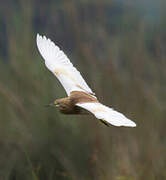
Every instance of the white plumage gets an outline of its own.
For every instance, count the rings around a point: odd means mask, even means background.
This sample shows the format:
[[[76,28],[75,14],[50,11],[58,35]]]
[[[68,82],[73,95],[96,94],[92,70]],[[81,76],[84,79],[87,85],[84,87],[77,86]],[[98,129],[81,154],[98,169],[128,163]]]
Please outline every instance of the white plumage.
[[[58,79],[61,83],[66,91],[68,96],[70,96],[71,91],[82,91],[91,95],[97,99],[92,91],[86,83],[84,79],[82,77],[80,73],[72,64],[68,58],[64,53],[64,52],[49,39],[47,39],[44,35],[43,37],[38,34],[36,40],[38,49],[45,61],[45,63],[48,69],[53,72],[53,73]],[[135,123],[127,118],[122,114],[100,103],[96,102],[81,103],[83,102],[75,104],[78,106],[85,109],[94,114],[96,118],[106,121],[111,124],[115,126],[122,126],[135,127],[136,125]]]
[[[45,61],[45,63],[48,69],[53,72],[54,76],[55,74],[56,76],[66,90],[68,97],[70,94],[70,92],[75,91],[83,91],[92,94],[94,94],[90,88],[88,86],[85,81],[82,77],[80,73],[72,64],[68,58],[64,53],[63,51],[59,49],[59,47],[54,44],[50,39],[47,39],[44,35],[43,37],[38,34],[37,33],[37,38],[36,40],[38,49]]]
[[[94,114],[96,118],[106,121],[111,124],[115,126],[126,126],[135,127],[136,125],[135,123],[127,118],[122,114],[121,113],[114,110],[113,109],[106,106],[100,103],[95,103],[91,102],[89,103],[82,103],[76,104],[76,105],[85,109],[89,111]]]

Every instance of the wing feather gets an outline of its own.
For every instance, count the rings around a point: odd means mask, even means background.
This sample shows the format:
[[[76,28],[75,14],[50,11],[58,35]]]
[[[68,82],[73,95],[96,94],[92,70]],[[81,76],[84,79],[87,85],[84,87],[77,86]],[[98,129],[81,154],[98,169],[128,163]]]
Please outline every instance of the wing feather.
[[[113,109],[106,106],[100,103],[96,103],[90,102],[87,103],[80,103],[76,104],[76,105],[85,109],[89,111],[95,115],[95,117],[101,120],[102,120],[107,123],[107,121],[110,125],[111,124],[115,126],[123,126],[134,127],[137,125],[132,121],[130,120],[122,114],[121,113],[114,110]]]
[[[59,47],[54,44],[48,37],[48,39],[44,36],[40,36],[38,33],[37,36],[36,40],[38,49],[45,61],[45,63],[48,69],[56,76],[63,86],[69,96],[71,91],[83,91],[92,94],[94,94],[85,81],[82,77],[80,73],[72,64],[68,58],[64,53],[63,51],[59,49]]]

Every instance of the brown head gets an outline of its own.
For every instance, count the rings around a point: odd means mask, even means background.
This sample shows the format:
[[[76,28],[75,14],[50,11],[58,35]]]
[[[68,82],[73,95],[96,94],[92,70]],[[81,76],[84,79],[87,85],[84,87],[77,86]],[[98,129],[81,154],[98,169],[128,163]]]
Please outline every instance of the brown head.
[[[56,100],[52,103],[51,103],[48,105],[46,106],[53,106],[54,108],[54,106],[59,108],[59,109],[61,112],[66,114],[67,113],[68,113],[73,110],[74,105],[72,105],[70,100],[67,96],[67,98],[58,99]]]

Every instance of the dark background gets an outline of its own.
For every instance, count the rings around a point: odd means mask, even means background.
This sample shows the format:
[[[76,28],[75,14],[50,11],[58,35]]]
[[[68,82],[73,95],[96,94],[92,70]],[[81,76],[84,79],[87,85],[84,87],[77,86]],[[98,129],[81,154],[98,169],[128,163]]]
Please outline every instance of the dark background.
[[[105,180],[166,180],[166,135],[165,131],[166,119],[166,2],[161,0],[95,0],[33,0],[0,0],[0,7],[0,134],[0,180],[7,180]],[[68,56],[81,73],[87,82],[96,94],[101,102],[112,107],[123,113],[129,118],[137,123],[137,128],[128,128],[106,127],[94,118],[90,116],[66,116],[59,113],[57,109],[43,107],[55,99],[65,97],[65,92],[53,74],[48,71],[36,47],[36,33],[45,35],[53,40]]]

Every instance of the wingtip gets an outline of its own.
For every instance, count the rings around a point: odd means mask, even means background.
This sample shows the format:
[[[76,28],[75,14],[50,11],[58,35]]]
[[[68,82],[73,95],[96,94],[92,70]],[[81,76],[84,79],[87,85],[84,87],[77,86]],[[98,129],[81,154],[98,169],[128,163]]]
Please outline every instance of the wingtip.
[[[37,33],[36,38],[36,42],[38,43],[41,36],[40,37],[39,33]]]
[[[137,126],[133,121],[132,123],[129,123],[125,124],[126,123],[120,124],[116,124],[110,123],[113,125],[119,127],[129,127],[133,128]]]
[[[131,127],[136,127],[137,126],[136,123],[130,120],[131,121],[124,126]]]
[[[40,37],[39,33],[37,33],[36,38],[39,38]]]
[[[43,36],[38,33],[37,32],[36,39],[37,44],[39,47],[39,45],[44,43],[48,41],[47,37],[44,35]]]
[[[37,33],[36,37],[36,41],[39,42],[40,40],[47,41],[51,42],[51,40],[44,35],[43,36],[38,33]]]
[[[136,123],[133,122],[133,125],[130,127],[136,127],[137,126]]]

